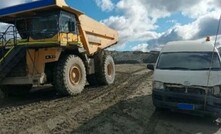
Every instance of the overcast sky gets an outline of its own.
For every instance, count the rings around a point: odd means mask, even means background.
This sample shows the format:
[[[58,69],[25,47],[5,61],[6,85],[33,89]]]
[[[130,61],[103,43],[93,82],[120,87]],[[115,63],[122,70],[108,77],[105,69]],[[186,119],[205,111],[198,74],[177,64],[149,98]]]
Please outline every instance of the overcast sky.
[[[167,42],[177,40],[184,40],[205,38],[207,36],[214,36],[217,30],[218,22],[221,12],[221,0],[65,0],[69,5],[73,7],[81,10],[91,17],[115,29],[119,32],[120,36],[120,40],[117,46],[116,45],[113,49],[124,51],[125,50],[136,50],[149,51],[150,49],[154,49],[159,48],[166,44]],[[0,8],[11,5],[15,5],[19,3],[29,2],[32,0],[1,0]]]

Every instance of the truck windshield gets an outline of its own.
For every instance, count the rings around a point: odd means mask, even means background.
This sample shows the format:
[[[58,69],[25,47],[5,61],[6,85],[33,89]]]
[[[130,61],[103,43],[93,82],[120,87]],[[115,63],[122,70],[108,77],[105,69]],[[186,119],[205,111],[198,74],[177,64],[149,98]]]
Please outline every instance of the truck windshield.
[[[58,32],[58,15],[47,15],[49,16],[45,16],[34,18],[32,20],[31,26],[32,24],[31,37],[34,39],[40,39],[51,38],[57,34]]]
[[[217,53],[215,51],[214,55],[213,52],[173,52],[169,53],[163,53],[161,54],[157,65],[157,69],[182,70],[209,70],[210,68],[213,70],[221,70],[221,67],[219,57]],[[211,63],[212,56],[213,54],[213,60]],[[211,64],[212,62],[212,66]]]

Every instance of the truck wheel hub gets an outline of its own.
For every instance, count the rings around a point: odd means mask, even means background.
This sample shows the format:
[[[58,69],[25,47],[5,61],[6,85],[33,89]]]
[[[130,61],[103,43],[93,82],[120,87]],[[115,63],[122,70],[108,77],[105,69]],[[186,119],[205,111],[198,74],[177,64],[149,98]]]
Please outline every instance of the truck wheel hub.
[[[113,73],[113,66],[110,62],[107,66],[107,73],[109,77],[111,77]]]
[[[70,81],[73,85],[79,84],[82,76],[81,75],[81,70],[79,66],[75,65],[70,69],[70,71],[69,75]]]

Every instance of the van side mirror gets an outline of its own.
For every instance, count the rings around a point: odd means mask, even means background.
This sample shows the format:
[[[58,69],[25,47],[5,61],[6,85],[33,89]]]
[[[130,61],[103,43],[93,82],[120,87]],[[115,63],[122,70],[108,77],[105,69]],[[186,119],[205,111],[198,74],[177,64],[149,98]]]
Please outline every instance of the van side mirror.
[[[153,72],[155,64],[147,64],[147,69],[152,70]]]

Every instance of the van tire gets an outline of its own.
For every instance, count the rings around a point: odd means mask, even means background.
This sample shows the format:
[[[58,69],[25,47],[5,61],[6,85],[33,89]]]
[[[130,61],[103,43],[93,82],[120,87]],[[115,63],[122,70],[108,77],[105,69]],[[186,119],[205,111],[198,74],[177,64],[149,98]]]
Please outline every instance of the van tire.
[[[12,85],[2,86],[1,89],[2,97],[7,98],[5,97],[16,96],[25,96],[29,93],[32,88],[32,85],[30,84],[26,85]]]
[[[7,96],[2,90],[1,88],[0,91],[0,99],[3,99],[7,97]]]

